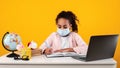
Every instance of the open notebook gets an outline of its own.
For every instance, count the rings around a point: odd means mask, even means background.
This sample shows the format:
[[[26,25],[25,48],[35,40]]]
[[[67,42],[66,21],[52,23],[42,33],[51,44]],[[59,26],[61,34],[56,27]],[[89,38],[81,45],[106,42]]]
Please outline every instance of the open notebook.
[[[74,52],[55,52],[57,53],[53,53],[49,55],[45,55],[49,58],[56,57],[70,57],[77,56],[81,56],[81,55]]]

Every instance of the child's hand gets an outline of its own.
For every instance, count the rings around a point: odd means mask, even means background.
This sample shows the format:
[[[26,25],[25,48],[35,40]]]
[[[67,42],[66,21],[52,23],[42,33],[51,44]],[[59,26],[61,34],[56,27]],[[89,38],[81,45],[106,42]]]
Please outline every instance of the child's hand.
[[[52,48],[46,48],[44,52],[44,53],[48,55],[51,54],[52,54]]]

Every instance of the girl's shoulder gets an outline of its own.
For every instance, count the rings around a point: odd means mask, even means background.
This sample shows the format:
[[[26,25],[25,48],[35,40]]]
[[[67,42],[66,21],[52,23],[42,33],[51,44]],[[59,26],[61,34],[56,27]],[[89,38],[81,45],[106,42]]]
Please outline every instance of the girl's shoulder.
[[[80,38],[81,37],[78,33],[74,32],[71,32],[70,36],[77,38]]]
[[[75,32],[71,32],[70,35],[71,35],[75,36],[79,34]]]

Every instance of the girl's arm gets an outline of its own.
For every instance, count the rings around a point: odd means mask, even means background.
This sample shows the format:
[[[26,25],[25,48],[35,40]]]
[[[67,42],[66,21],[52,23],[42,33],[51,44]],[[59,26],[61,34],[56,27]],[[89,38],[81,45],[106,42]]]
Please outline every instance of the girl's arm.
[[[42,53],[45,53],[46,48],[48,52],[49,51],[48,48],[50,48],[53,41],[53,34],[55,33],[52,33],[42,44],[42,45],[38,48],[42,50]]]
[[[76,42],[77,46],[73,48],[74,51],[79,54],[86,54],[87,52],[88,46],[87,45],[80,36],[76,33],[74,33],[74,39]]]

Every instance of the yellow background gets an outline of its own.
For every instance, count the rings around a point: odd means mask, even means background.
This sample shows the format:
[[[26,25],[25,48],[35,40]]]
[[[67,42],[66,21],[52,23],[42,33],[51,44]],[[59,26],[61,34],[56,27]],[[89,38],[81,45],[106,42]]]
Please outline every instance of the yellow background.
[[[27,45],[28,42],[32,40],[36,41],[38,44],[39,45],[47,38],[49,34],[55,31],[56,31],[55,19],[57,14],[61,11],[64,10],[69,10],[74,12],[77,16],[80,21],[79,26],[79,32],[78,32],[86,42],[87,44],[89,41],[89,39],[91,35],[110,34],[120,34],[120,0],[0,0],[0,42],[1,40],[3,35],[6,31],[18,33],[21,37],[24,44],[25,45]],[[119,41],[115,55],[114,59],[118,61],[118,67],[120,68],[120,38]],[[0,43],[0,55],[2,55],[8,52],[3,47],[1,41]]]

